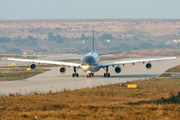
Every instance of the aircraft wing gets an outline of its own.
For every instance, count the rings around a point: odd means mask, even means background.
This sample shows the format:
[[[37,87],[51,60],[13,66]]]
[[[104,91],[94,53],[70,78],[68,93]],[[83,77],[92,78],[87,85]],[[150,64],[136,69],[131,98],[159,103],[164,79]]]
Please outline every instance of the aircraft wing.
[[[175,59],[178,57],[168,57],[164,58],[160,58],[148,59],[135,60],[131,60],[127,61],[129,60],[125,61],[123,61],[108,63],[101,63],[100,66],[103,67],[111,66],[116,65],[126,64],[133,63],[146,62],[157,61],[166,60]]]
[[[69,66],[80,67],[81,65],[82,64],[75,63],[65,62],[55,61],[41,60],[25,59],[19,59],[11,58],[7,58],[7,60],[17,61],[30,62],[35,63],[33,62],[41,63],[52,64],[65,66]]]

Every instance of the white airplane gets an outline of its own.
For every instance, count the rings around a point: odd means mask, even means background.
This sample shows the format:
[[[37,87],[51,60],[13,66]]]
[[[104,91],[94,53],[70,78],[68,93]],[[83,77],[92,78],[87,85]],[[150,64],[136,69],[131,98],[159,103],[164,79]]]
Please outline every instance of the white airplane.
[[[81,68],[84,72],[87,72],[87,78],[95,77],[94,76],[94,72],[96,72],[100,70],[102,67],[105,70],[104,77],[110,77],[110,73],[108,71],[109,66],[116,66],[115,68],[115,72],[118,73],[122,72],[121,71],[121,69],[120,65],[131,64],[142,62],[144,64],[146,62],[147,62],[145,66],[149,71],[152,67],[151,61],[155,61],[166,60],[175,59],[179,56],[175,57],[168,57],[162,58],[148,59],[134,60],[126,61],[122,61],[106,63],[100,63],[100,57],[94,50],[94,27],[93,29],[93,34],[92,47],[92,51],[84,56],[81,61],[81,63],[75,63],[65,62],[53,61],[43,60],[27,59],[23,59],[7,58],[7,60],[19,61],[28,62],[32,62],[31,66],[31,69],[35,69],[36,67],[37,66],[33,63],[41,63],[54,64],[59,65],[61,66],[60,71],[60,73],[64,73],[66,71],[66,67],[69,66],[69,67],[72,66],[74,70],[74,73],[72,73],[72,77],[79,77],[79,73],[78,75],[77,70]]]

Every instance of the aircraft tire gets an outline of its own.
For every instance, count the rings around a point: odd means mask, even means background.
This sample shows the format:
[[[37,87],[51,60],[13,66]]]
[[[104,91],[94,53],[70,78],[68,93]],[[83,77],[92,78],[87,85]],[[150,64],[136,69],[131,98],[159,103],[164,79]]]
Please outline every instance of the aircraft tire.
[[[76,77],[79,77],[79,74],[77,72]]]
[[[110,73],[108,73],[108,77],[110,77]]]
[[[72,77],[75,77],[75,74],[73,72]]]

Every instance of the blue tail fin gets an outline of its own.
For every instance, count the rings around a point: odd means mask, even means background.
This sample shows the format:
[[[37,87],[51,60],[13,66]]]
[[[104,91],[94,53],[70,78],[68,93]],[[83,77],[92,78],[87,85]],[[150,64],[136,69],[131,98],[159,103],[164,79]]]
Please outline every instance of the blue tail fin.
[[[94,52],[94,26],[93,28],[93,34],[92,47],[92,52]]]

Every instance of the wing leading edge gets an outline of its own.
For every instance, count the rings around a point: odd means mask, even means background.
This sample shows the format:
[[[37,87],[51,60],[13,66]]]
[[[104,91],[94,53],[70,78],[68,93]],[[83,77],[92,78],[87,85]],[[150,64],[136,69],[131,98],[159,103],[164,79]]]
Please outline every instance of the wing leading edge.
[[[108,63],[101,63],[100,66],[103,67],[111,66],[116,65],[126,64],[133,63],[146,62],[157,61],[166,60],[175,59],[178,57],[168,57],[164,58],[161,58],[149,59],[135,60],[123,61]]]
[[[69,66],[80,67],[81,65],[82,64],[75,63],[65,62],[55,61],[41,60],[25,59],[19,59],[11,58],[7,58],[7,60],[17,61],[30,62],[44,63],[48,64],[52,64],[65,66]]]

